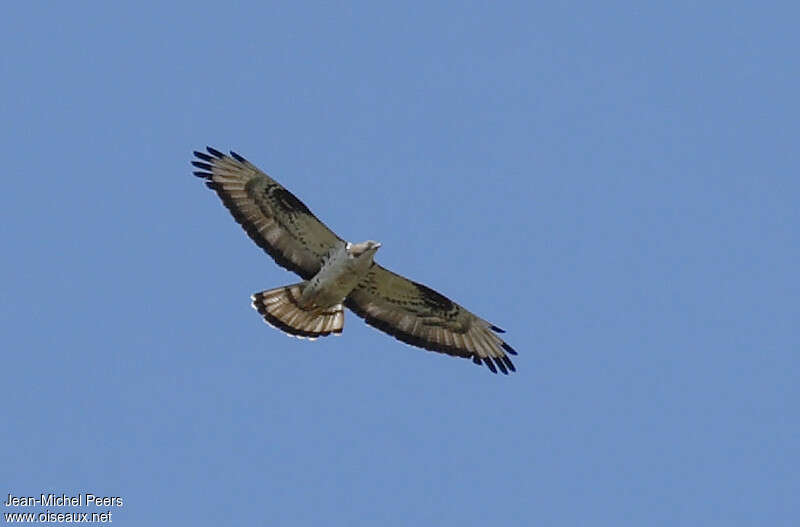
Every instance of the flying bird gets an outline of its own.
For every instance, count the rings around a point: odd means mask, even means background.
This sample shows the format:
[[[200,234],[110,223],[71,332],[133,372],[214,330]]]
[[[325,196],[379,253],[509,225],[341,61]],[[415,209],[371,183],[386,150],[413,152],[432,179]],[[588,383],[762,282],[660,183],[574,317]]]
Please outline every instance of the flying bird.
[[[339,237],[317,218],[296,196],[244,158],[232,151],[228,156],[208,146],[207,153],[195,151],[192,165],[199,169],[193,174],[205,180],[206,186],[214,190],[251,239],[264,250],[281,266],[298,274],[304,281],[252,294],[252,304],[267,323],[293,336],[311,339],[343,332],[345,306],[372,326],[409,344],[429,350],[471,359],[476,365],[485,364],[493,373],[517,371],[507,354],[517,355],[516,351],[495,333],[505,332],[430,288],[387,270],[373,260],[381,244],[371,240],[352,244]]]

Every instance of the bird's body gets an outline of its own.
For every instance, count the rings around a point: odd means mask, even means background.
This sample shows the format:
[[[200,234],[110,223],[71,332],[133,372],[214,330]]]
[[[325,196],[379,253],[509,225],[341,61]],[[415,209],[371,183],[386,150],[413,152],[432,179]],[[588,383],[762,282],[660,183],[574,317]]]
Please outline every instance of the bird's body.
[[[305,284],[301,299],[301,305],[313,307],[329,307],[342,303],[362,279],[373,262],[373,256],[381,244],[371,241],[367,241],[360,244],[339,243],[331,252],[318,273]]]
[[[380,243],[369,241],[354,244],[344,241],[329,229],[293,194],[238,154],[226,155],[212,148],[207,148],[208,153],[195,152],[194,166],[201,169],[194,174],[206,180],[206,185],[214,190],[251,238],[282,266],[297,273],[303,278],[302,282],[253,294],[253,306],[268,323],[291,335],[312,338],[342,333],[345,306],[349,308],[369,324],[409,344],[431,350],[472,359],[477,364],[483,363],[492,371],[516,371],[506,353],[517,353],[496,334],[504,331],[478,317],[436,291],[387,270],[373,260]]]

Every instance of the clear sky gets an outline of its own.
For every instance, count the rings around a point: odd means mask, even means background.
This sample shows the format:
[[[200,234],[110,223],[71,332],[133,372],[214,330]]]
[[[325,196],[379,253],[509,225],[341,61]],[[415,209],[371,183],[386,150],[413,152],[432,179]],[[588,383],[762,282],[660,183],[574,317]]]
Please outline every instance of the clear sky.
[[[0,492],[22,495],[90,493],[123,498],[113,525],[469,526],[473,525],[644,526],[795,526],[800,492],[800,297],[799,10],[794,3],[720,2],[641,2],[241,3],[8,3],[0,21],[0,150],[3,159],[0,228],[2,235]],[[190,152],[208,145],[243,154],[291,190],[344,239],[382,241],[378,262],[437,290],[507,330],[519,372],[506,378],[463,360],[418,350],[384,335],[348,312],[343,336],[310,342],[291,339],[264,324],[250,305],[250,293],[297,281],[250,241],[213,194],[191,175]]]

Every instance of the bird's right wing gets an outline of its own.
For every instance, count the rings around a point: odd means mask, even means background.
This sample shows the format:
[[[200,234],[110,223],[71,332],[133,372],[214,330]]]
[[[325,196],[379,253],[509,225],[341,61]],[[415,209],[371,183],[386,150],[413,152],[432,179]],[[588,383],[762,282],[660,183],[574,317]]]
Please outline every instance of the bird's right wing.
[[[336,244],[345,243],[315,216],[297,197],[244,158],[233,152],[228,156],[207,146],[208,153],[193,152],[199,160],[192,161],[193,165],[201,170],[193,173],[206,180],[206,185],[217,193],[225,205],[254,242],[271,255],[278,264],[298,274],[306,280],[314,276],[320,269],[326,256]]]

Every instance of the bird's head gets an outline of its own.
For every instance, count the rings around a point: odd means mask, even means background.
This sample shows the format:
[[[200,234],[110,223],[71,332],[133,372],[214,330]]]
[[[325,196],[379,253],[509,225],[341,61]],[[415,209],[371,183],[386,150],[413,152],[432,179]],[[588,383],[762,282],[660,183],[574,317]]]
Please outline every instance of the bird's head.
[[[372,257],[381,246],[381,243],[369,240],[363,242],[354,244],[349,244],[347,248],[348,254],[354,258],[360,258],[364,256]]]

